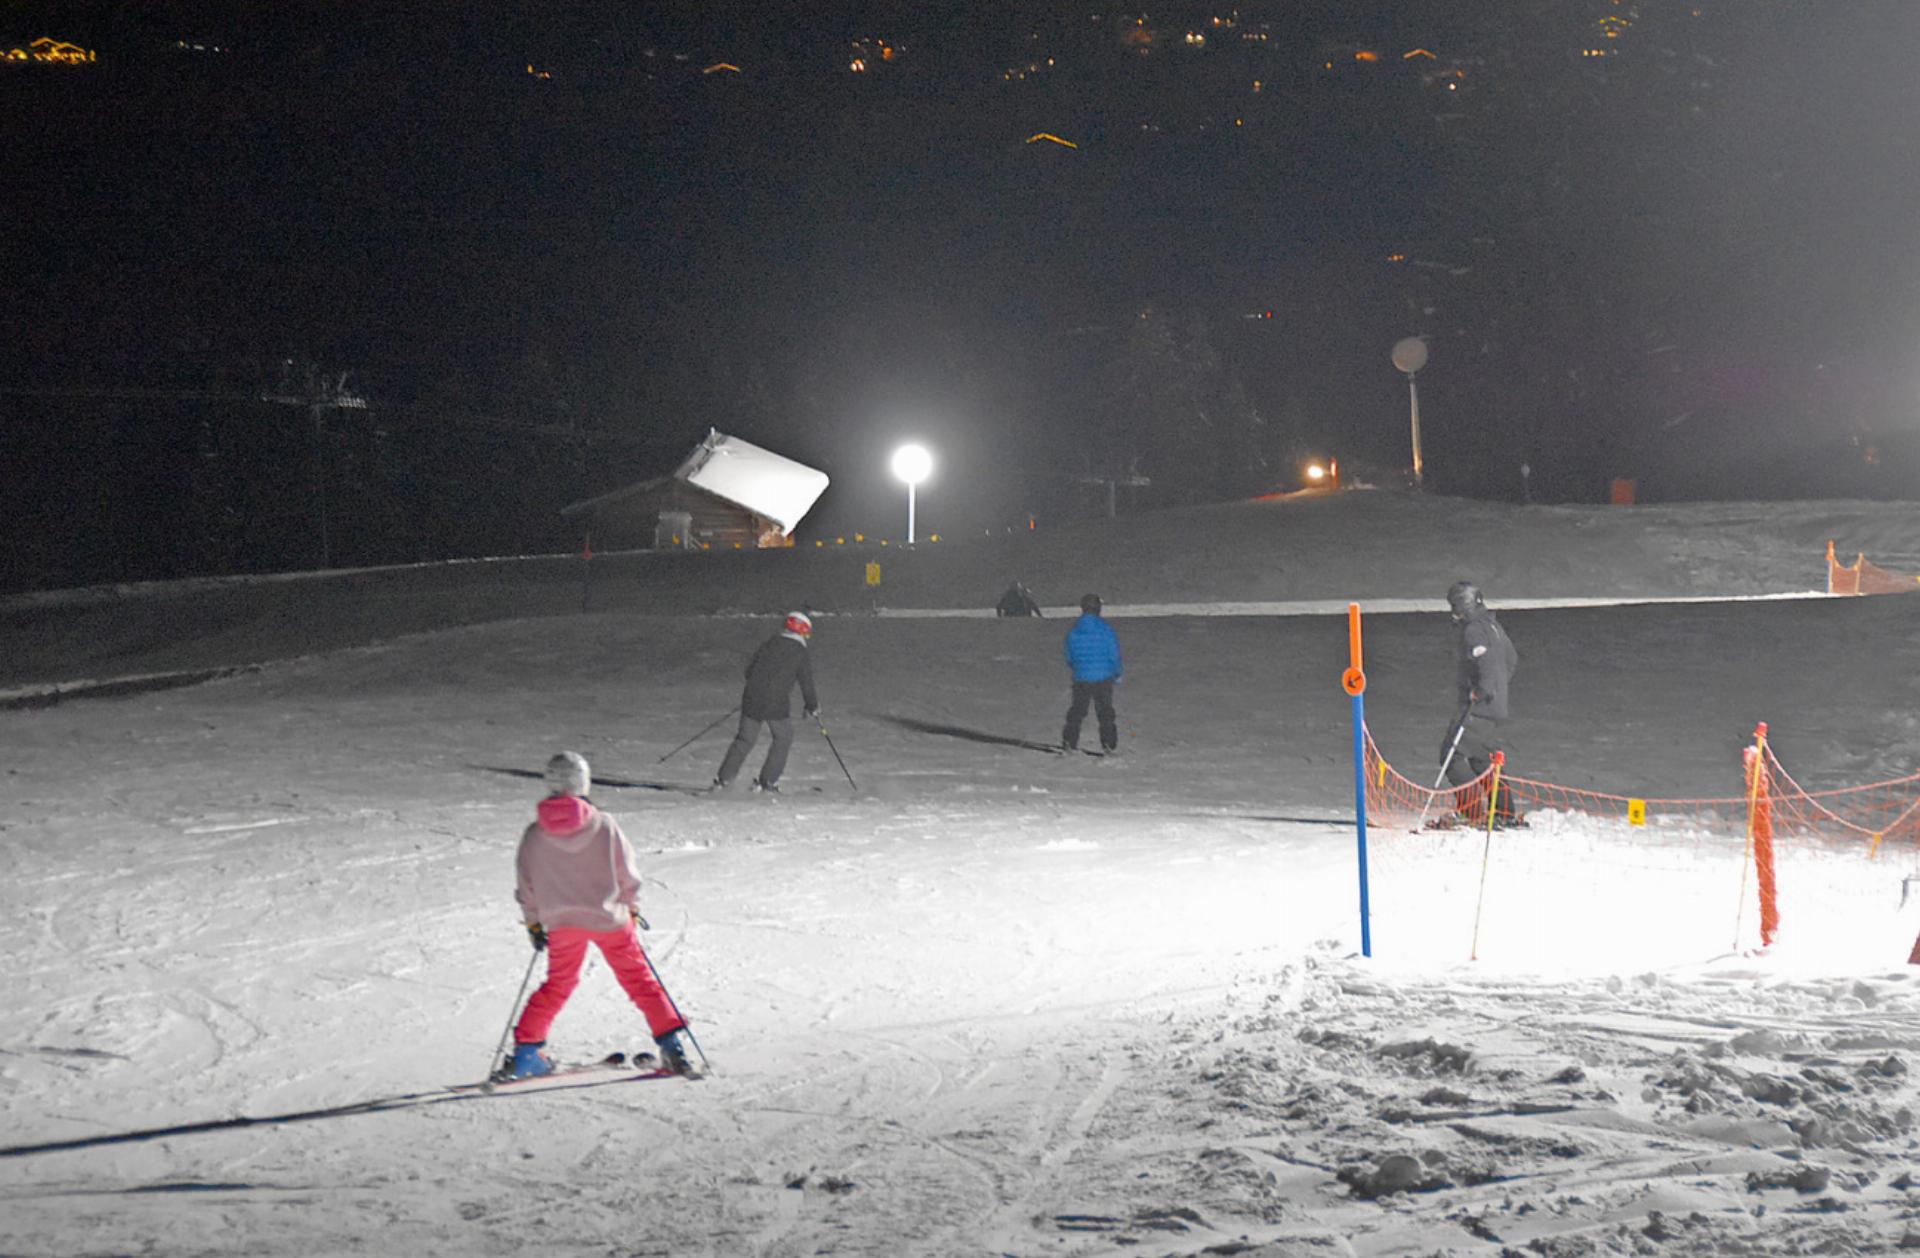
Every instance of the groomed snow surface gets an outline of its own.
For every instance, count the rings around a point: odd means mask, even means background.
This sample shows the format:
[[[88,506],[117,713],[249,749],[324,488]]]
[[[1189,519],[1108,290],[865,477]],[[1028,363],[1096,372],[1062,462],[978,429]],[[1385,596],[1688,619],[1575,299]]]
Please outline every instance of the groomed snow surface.
[[[1920,1246],[1915,1067],[1920,1065],[1920,889],[1913,850],[1782,847],[1783,939],[1762,954],[1741,836],[1541,814],[1529,829],[1487,834],[1371,828],[1374,958],[1360,958],[1343,617],[1117,617],[1127,660],[1120,757],[1052,756],[1012,740],[1052,741],[1065,700],[1059,622],[819,616],[814,649],[829,731],[859,788],[806,726],[781,798],[627,786],[596,791],[642,852],[651,955],[697,1030],[712,1076],[444,1098],[435,1089],[484,1074],[530,958],[512,897],[512,855],[539,788],[519,775],[571,746],[604,775],[671,788],[706,784],[728,731],[660,758],[735,702],[741,663],[775,620],[566,613],[457,627],[288,659],[191,687],[0,712],[7,757],[0,822],[0,1254],[966,1255],[1867,1254]],[[1574,786],[1659,797],[1737,795],[1739,746],[1763,718],[1794,776],[1816,789],[1913,771],[1917,601],[1886,599],[1516,610],[1515,772]],[[1368,718],[1390,760],[1428,779],[1452,702],[1444,615],[1370,617]],[[648,1047],[643,1024],[596,958],[552,1034],[563,1059]],[[1404,598],[1434,597],[1456,573],[1393,572],[1396,538],[1383,532],[1341,557]],[[1699,545],[1734,570],[1739,538],[1704,521]]]

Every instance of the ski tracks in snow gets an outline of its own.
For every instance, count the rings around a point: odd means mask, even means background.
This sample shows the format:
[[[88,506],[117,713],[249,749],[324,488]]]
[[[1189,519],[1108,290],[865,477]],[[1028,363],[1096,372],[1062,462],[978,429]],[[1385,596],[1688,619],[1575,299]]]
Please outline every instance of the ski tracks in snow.
[[[1230,1006],[1184,1047],[1146,1091],[1172,1098],[1153,1143],[1114,1134],[1104,1146],[1137,1154],[1115,1169],[1183,1187],[1190,1235],[1292,1252],[1345,1236],[1357,1255],[1426,1251],[1450,1245],[1554,1254],[1645,1253],[1648,1241],[1673,1241],[1686,1252],[1780,1253],[1893,1244],[1907,1234],[1916,1092],[1905,1058],[1919,1040],[1920,980],[1902,972],[1868,983],[1731,980],[1707,974],[1565,981],[1404,979],[1323,953],[1308,958],[1297,1004],[1276,991],[1262,1004]],[[1110,1200],[1123,1199],[1122,1175],[1111,1176]]]

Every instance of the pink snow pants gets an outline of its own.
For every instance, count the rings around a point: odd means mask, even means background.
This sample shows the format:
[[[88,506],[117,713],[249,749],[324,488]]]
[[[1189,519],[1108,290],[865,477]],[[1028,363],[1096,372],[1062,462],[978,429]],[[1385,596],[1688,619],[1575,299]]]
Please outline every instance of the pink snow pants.
[[[516,1043],[545,1042],[551,1024],[578,985],[581,967],[589,944],[597,946],[624,990],[643,1014],[655,1038],[684,1027],[684,1021],[659,982],[639,942],[636,930],[631,925],[622,930],[601,932],[575,928],[556,928],[548,932],[548,970],[546,980],[531,998],[514,1030]]]

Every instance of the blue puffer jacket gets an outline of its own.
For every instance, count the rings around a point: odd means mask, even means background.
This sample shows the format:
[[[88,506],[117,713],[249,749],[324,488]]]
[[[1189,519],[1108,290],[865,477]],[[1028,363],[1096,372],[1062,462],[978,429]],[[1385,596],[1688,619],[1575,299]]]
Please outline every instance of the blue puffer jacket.
[[[1074,682],[1094,682],[1119,678],[1122,672],[1121,653],[1116,634],[1103,618],[1093,614],[1082,614],[1064,638],[1065,659],[1071,668]]]

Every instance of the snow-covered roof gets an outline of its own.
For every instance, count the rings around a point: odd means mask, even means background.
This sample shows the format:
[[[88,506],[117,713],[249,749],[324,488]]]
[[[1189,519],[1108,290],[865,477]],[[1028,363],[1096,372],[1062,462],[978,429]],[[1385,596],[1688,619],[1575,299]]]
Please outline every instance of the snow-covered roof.
[[[830,478],[822,472],[732,436],[712,431],[674,473],[673,477],[772,520],[789,536],[827,487]]]

